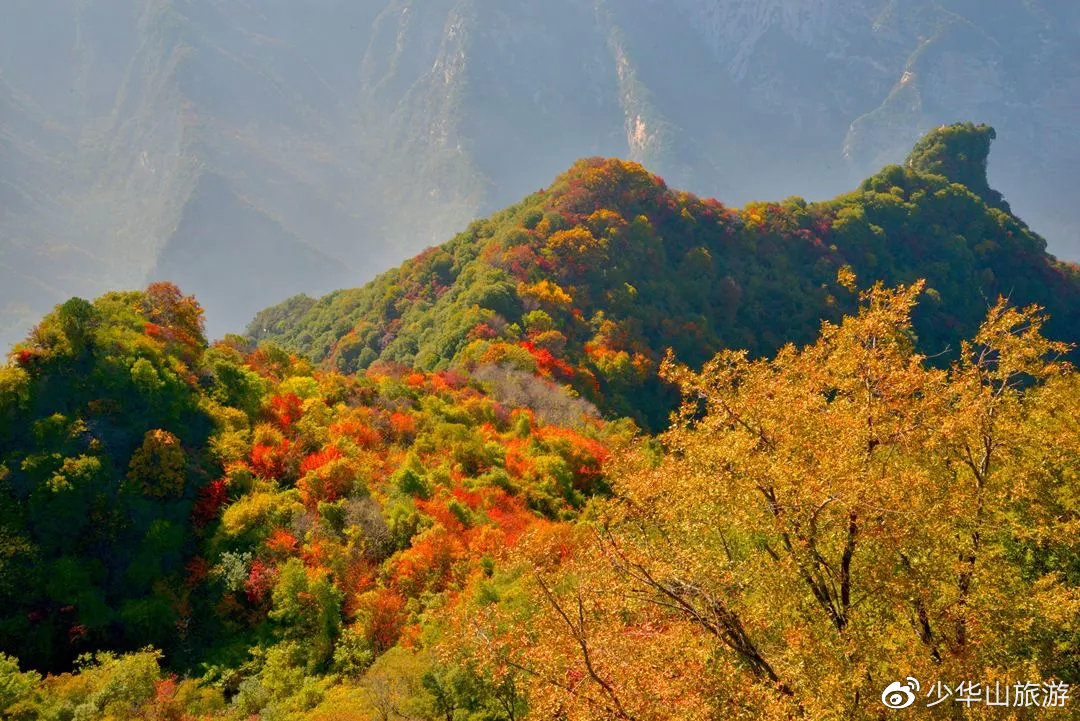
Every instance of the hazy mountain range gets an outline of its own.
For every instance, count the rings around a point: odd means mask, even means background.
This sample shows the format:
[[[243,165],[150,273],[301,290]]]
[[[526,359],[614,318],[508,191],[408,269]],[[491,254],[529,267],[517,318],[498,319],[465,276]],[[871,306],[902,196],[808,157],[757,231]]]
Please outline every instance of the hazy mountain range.
[[[1048,239],[1051,251],[1071,260],[1080,257],[1080,210],[1074,201],[1080,173],[1080,6],[1066,0],[665,0],[550,0],[546,2],[471,0],[54,0],[8,0],[0,30],[0,343],[18,339],[45,309],[66,298],[167,277],[206,305],[211,335],[240,329],[256,310],[289,295],[355,285],[538,187],[583,155],[610,155],[639,160],[672,184],[731,203],[795,194],[814,199],[831,196],[887,162],[899,162],[923,130],[959,119],[989,122],[999,131],[989,178],[1017,213]]]

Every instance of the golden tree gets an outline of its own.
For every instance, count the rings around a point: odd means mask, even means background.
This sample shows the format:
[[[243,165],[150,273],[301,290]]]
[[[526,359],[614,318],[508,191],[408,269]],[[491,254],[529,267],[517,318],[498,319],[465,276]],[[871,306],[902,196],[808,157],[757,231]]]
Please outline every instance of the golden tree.
[[[186,457],[180,441],[173,433],[160,429],[153,429],[146,432],[142,444],[135,452],[129,462],[127,481],[134,488],[146,495],[154,497],[178,497],[183,494],[186,474]]]
[[[696,373],[667,358],[661,373],[681,387],[685,400],[669,431],[620,456],[611,469],[614,498],[597,505],[581,546],[553,568],[550,550],[518,553],[526,569],[513,593],[486,593],[487,605],[472,611],[473,638],[492,663],[515,669],[529,684],[531,702],[553,718],[879,718],[880,713],[1003,718],[1067,714],[1070,709],[962,704],[952,694],[928,710],[938,691],[966,682],[988,686],[1080,680],[1080,426],[1080,382],[1062,358],[1068,348],[1040,336],[1042,319],[1034,308],[1017,310],[1001,300],[949,370],[935,368],[915,351],[909,316],[923,284],[891,290],[878,286],[862,294],[862,309],[838,325],[824,323],[818,342],[804,348],[785,347],[772,359],[750,360],[745,353],[724,351]],[[919,699],[904,712],[888,711],[881,703],[882,690],[911,675],[923,681]],[[514,633],[512,611],[533,633]],[[694,700],[694,711],[675,704],[686,693]]]

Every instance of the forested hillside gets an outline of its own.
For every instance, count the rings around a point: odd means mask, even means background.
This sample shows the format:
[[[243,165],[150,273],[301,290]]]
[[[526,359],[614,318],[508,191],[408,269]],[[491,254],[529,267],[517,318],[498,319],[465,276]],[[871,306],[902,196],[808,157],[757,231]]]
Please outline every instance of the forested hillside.
[[[83,668],[77,681],[59,677],[38,688],[0,655],[0,709],[13,718],[123,718],[142,702],[163,705],[154,718],[175,718],[179,708],[234,711],[244,717],[266,707],[299,708],[322,697],[340,674],[356,676],[400,642],[410,649],[420,643],[429,611],[449,604],[468,577],[492,572],[495,556],[529,529],[576,517],[591,496],[607,491],[601,469],[614,442],[632,432],[632,424],[603,422],[592,407],[552,383],[524,375],[513,379],[516,404],[499,402],[476,381],[451,371],[427,373],[385,363],[355,376],[322,371],[269,345],[253,349],[236,335],[208,347],[202,336],[200,306],[167,283],[138,292],[108,294],[91,303],[74,298],[46,318],[0,372],[0,649],[41,671]],[[202,677],[200,684],[157,678],[160,656],[149,652],[119,660],[105,651],[134,651],[150,645],[162,652],[168,669]],[[472,674],[480,700],[499,693]],[[109,676],[108,689],[97,689],[92,678]],[[258,676],[264,665],[281,677]]]
[[[0,715],[19,721],[516,721],[880,719],[889,684],[913,676],[924,684],[910,716],[986,719],[986,707],[925,692],[966,682],[1004,685],[1036,703],[1009,707],[1013,719],[1075,718],[1068,690],[1080,680],[1080,377],[1072,365],[1080,305],[1077,268],[1057,262],[985,179],[992,129],[968,124],[941,128],[918,143],[905,165],[890,167],[833,202],[756,204],[737,210],[675,191],[635,163],[583,160],[549,187],[358,290],[288,301],[258,315],[248,335],[208,342],[199,302],[170,283],[63,303],[43,319],[0,368]]]
[[[631,162],[595,159],[581,161],[547,188],[358,289],[335,292],[317,301],[299,296],[259,314],[248,328],[251,339],[269,338],[332,368],[353,372],[381,359],[424,368],[510,366],[567,383],[612,416],[630,416],[654,430],[663,426],[677,396],[657,379],[656,369],[667,347],[695,366],[722,348],[745,348],[753,355],[773,353],[785,342],[812,340],[820,319],[837,319],[854,308],[854,297],[834,282],[840,267],[891,284],[927,279],[927,296],[913,319],[920,350],[946,359],[955,357],[959,339],[974,333],[992,299],[1003,293],[1019,304],[1037,303],[1050,310],[1052,332],[1073,342],[1080,327],[1080,272],[1046,255],[1045,241],[1016,217],[985,176],[993,128],[968,124],[940,128],[921,140],[903,166],[890,166],[863,182],[857,190],[827,202],[808,203],[798,198],[735,209],[668,188],[663,180]]]

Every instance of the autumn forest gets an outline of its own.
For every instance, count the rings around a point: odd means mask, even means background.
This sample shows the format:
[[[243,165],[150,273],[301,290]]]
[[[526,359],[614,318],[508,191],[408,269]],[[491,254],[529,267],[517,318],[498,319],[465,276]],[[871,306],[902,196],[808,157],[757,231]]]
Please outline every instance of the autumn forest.
[[[259,313],[244,332],[210,342],[198,300],[169,282],[61,303],[12,349],[0,371],[0,716],[16,720],[277,721],[761,720],[1077,718],[1069,687],[1080,682],[1080,377],[1074,367],[1080,335],[1080,267],[1057,260],[986,179],[993,128],[966,123],[936,129],[919,141],[904,164],[886,167],[849,193],[818,203],[796,197],[735,208],[675,190],[637,163],[601,158],[582,159],[548,186],[359,288],[290,298]],[[920,681],[914,701],[885,692],[910,677]]]

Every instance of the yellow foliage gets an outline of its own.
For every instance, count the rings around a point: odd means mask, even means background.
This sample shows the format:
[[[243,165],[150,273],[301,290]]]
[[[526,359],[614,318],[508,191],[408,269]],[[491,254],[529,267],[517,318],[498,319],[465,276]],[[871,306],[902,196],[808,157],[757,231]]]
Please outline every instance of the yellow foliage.
[[[600,263],[606,259],[607,243],[605,239],[595,237],[587,228],[576,226],[567,230],[559,231],[551,235],[547,242],[546,251],[563,262],[575,263],[589,265]]]
[[[304,510],[302,504],[296,499],[295,494],[285,493],[259,492],[258,491],[246,495],[226,508],[222,518],[222,529],[229,535],[235,536],[258,527],[285,522]]]
[[[519,283],[517,290],[519,297],[541,304],[557,307],[569,307],[573,301],[572,296],[556,283],[546,279],[533,284]]]
[[[170,432],[158,428],[146,432],[142,445],[133,455],[130,461],[127,476],[127,481],[144,494],[156,497],[179,497],[184,493],[186,458],[178,438]]]
[[[1067,349],[1040,336],[1042,321],[1035,310],[996,305],[960,361],[947,371],[929,365],[914,349],[909,317],[923,284],[892,290],[877,287],[861,294],[863,309],[838,325],[824,324],[818,342],[801,350],[789,345],[771,359],[751,360],[742,352],[723,351],[698,373],[667,359],[661,373],[680,387],[686,401],[667,433],[618,458],[610,469],[612,500],[596,504],[591,528],[535,532],[508,555],[518,581],[501,590],[477,589],[475,603],[455,617],[472,659],[496,674],[516,674],[538,716],[583,721],[606,719],[878,719],[885,710],[880,697],[890,682],[912,676],[924,683],[921,698],[935,682],[1041,682],[1076,672],[1064,649],[1075,648],[1080,591],[1068,574],[1079,556],[1080,378],[1058,359]],[[1068,718],[1069,708],[1039,709],[1040,718]]]

